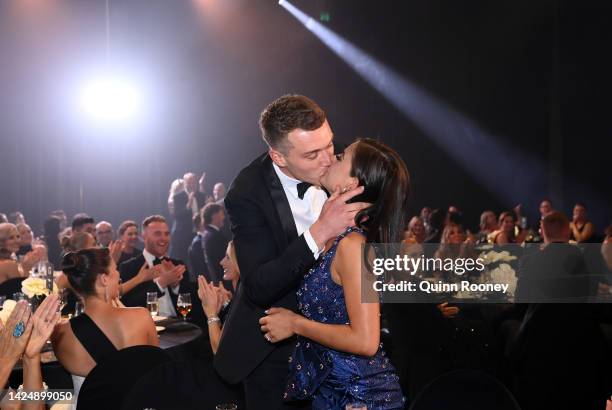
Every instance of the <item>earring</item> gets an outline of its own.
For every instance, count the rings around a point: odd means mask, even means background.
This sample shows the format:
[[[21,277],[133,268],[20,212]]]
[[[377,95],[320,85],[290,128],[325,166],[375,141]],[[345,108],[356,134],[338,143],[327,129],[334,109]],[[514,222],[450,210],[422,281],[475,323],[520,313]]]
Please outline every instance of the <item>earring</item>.
[[[104,296],[105,302],[108,302],[109,297],[108,294],[108,287],[105,287],[105,294]]]

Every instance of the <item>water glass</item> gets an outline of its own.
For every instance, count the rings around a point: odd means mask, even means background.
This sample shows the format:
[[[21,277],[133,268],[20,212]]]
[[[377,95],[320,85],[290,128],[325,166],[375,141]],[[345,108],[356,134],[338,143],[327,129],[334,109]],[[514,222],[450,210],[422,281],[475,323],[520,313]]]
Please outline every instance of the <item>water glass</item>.
[[[367,407],[365,403],[359,402],[353,402],[355,403],[350,403],[346,405],[345,410],[367,410]]]
[[[237,410],[238,408],[236,404],[232,403],[222,403],[224,404],[220,404],[216,405],[215,409],[218,410]]]
[[[159,305],[158,296],[157,292],[147,292],[147,297],[146,301],[147,303],[147,307],[152,317],[158,315],[159,311]]]

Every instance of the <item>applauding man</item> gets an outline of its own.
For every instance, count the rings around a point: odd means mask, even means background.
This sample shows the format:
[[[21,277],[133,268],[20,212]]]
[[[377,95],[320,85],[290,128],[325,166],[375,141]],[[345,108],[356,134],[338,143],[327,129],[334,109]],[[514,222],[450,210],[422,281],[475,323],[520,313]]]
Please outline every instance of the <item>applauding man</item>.
[[[143,269],[153,269],[152,279],[138,285],[123,295],[122,301],[127,306],[139,306],[146,307],[147,292],[157,292],[159,300],[159,315],[164,316],[176,316],[176,304],[179,293],[191,292],[185,266],[181,261],[170,259],[167,255],[170,239],[170,232],[164,216],[154,215],[146,218],[142,224],[142,236],[145,246],[143,253],[136,257],[123,262],[119,267],[122,282],[126,282],[135,277]]]

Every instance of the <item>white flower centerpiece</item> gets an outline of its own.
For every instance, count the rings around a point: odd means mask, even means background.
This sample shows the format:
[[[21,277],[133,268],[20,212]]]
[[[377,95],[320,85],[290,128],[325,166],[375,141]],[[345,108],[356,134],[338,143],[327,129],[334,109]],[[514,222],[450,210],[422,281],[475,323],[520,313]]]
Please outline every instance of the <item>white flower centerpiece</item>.
[[[507,251],[493,251],[484,252],[479,255],[488,272],[482,277],[487,283],[502,284],[508,284],[507,296],[511,298],[515,295],[517,280],[516,273],[509,263],[517,259],[518,258]]]
[[[51,293],[47,286],[46,280],[44,278],[36,277],[27,277],[22,283],[22,291],[27,297],[32,306],[33,312],[47,296]],[[54,281],[53,283],[53,293],[56,294],[58,293],[58,288]]]

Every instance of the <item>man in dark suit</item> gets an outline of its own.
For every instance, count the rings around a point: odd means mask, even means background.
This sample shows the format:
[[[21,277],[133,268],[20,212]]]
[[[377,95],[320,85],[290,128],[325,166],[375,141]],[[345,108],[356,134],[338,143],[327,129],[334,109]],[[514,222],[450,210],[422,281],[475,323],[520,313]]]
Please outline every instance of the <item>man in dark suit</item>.
[[[181,261],[166,257],[170,240],[170,234],[168,226],[164,217],[160,215],[154,215],[146,218],[142,224],[142,236],[145,246],[142,254],[124,262],[118,268],[121,278],[124,283],[138,275],[139,271],[144,268],[157,269],[156,278],[139,284],[123,295],[122,302],[127,306],[137,306],[146,307],[147,292],[157,292],[159,304],[159,316],[177,316],[176,305],[179,293],[192,293],[192,309],[194,321],[202,323],[201,307],[193,286],[188,279],[188,272]]]
[[[202,238],[202,242],[204,254],[208,274],[207,281],[213,281],[216,285],[223,280],[223,269],[220,263],[226,253],[228,241],[221,231],[225,220],[225,211],[222,205],[214,203],[210,203],[202,209],[202,217],[204,226]],[[228,290],[231,290],[231,283],[228,283],[229,287]]]
[[[326,195],[317,185],[334,160],[333,134],[322,109],[310,99],[297,95],[286,95],[272,102],[261,115],[260,126],[269,151],[242,170],[233,182],[225,200],[225,204],[231,223],[241,280],[226,322],[215,359],[215,367],[221,376],[230,383],[244,382],[247,408],[252,410],[295,408],[282,402],[288,369],[288,360],[295,343],[294,337],[274,344],[267,340],[259,325],[259,321],[268,307],[277,306],[297,311],[296,290],[302,277],[318,258],[326,243],[354,224],[354,214],[367,205],[360,203],[345,204],[349,199],[361,193],[364,188],[360,187],[340,195],[337,189],[326,203]]]
[[[195,234],[194,231],[193,220],[194,216],[198,214],[201,208],[205,205],[206,199],[206,194],[198,190],[198,184],[196,179],[196,175],[190,172],[185,174],[183,177],[184,190],[176,194],[172,198],[171,212],[175,218],[172,227],[172,238],[170,252],[170,256],[176,259],[183,260],[187,260],[189,247]]]

